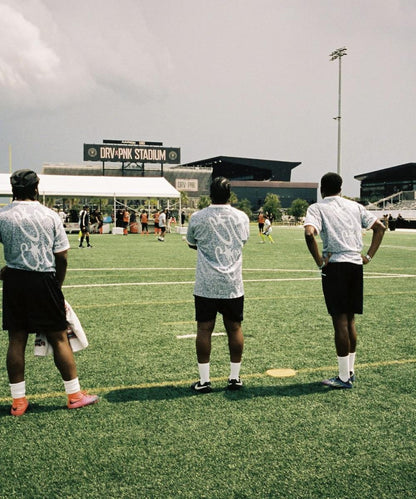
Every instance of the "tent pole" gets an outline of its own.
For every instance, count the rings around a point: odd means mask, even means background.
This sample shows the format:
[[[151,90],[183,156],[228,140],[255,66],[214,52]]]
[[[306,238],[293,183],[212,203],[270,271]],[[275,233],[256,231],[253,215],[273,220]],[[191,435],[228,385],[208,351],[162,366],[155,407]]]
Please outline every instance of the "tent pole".
[[[182,213],[181,201],[181,197],[179,197],[179,206],[178,217],[177,226],[180,226],[182,229],[182,217],[181,213]]]
[[[116,225],[116,197],[114,194],[114,198],[113,215],[113,227],[117,226]]]

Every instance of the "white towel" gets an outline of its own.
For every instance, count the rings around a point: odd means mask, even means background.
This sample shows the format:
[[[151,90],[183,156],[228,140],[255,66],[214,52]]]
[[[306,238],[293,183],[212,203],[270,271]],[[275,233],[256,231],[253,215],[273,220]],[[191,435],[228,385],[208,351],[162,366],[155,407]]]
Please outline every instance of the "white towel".
[[[76,314],[69,303],[65,300],[66,319],[68,323],[67,333],[71,348],[74,353],[88,347],[88,341],[80,322]],[[53,353],[52,347],[43,333],[36,333],[34,351],[34,356],[45,356]]]

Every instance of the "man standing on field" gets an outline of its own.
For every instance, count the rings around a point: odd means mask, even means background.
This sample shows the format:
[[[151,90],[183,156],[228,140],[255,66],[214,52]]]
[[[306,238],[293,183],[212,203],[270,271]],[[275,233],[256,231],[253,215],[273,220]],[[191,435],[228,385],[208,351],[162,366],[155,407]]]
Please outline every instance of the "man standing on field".
[[[232,207],[229,202],[231,192],[229,179],[218,177],[212,181],[210,189],[212,205],[193,214],[189,221],[187,240],[189,246],[198,251],[194,293],[197,328],[196,349],[200,379],[191,386],[192,390],[202,393],[211,392],[210,371],[211,338],[218,312],[223,315],[223,321],[228,337],[231,364],[228,382],[228,389],[235,390],[242,387],[240,372],[244,340],[241,325],[243,318],[244,293],[242,277],[242,249],[249,236],[249,219],[245,213]]]
[[[1,278],[3,282],[3,329],[8,331],[9,343],[7,354],[7,368],[13,401],[11,411],[12,416],[23,416],[29,405],[26,395],[25,374],[25,352],[29,333],[43,332],[53,349],[54,362],[62,377],[67,397],[67,408],[72,409],[92,404],[98,401],[97,395],[88,395],[81,391],[74,358],[67,336],[67,325],[64,298],[61,289],[65,277],[67,265],[67,252],[70,246],[60,218],[57,214],[37,201],[39,179],[36,173],[30,170],[17,170],[10,178],[13,194],[13,202],[0,211],[0,241],[3,245],[6,264],[1,270]]]
[[[332,318],[335,335],[335,343],[338,360],[339,374],[335,378],[325,379],[322,383],[333,388],[352,388],[355,377],[354,369],[357,335],[355,324],[355,314],[363,314],[363,266],[371,261],[379,247],[384,235],[385,227],[375,216],[358,203],[341,197],[342,178],[337,173],[328,173],[321,178],[321,191],[323,200],[308,207],[304,225],[306,244],[317,265],[322,271],[322,286],[328,312]],[[362,229],[371,229],[373,233],[370,246],[365,256],[361,253],[363,248]],[[323,243],[322,255],[319,250],[315,237],[319,232]]]

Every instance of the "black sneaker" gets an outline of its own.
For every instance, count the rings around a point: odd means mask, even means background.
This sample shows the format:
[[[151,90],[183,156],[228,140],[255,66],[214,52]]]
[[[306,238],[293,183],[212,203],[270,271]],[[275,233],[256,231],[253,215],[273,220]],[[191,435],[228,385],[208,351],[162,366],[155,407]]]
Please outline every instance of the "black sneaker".
[[[332,378],[323,380],[322,384],[329,386],[332,388],[341,389],[351,389],[353,386],[351,381],[349,380],[345,382],[340,379],[338,375],[337,377]]]
[[[243,384],[243,383],[240,378],[236,378],[238,379],[228,379],[228,384],[227,388],[230,390],[238,390],[242,388]]]
[[[191,389],[199,393],[208,393],[212,391],[211,384],[211,382],[210,381],[206,382],[203,384],[201,384],[199,380],[191,385]]]

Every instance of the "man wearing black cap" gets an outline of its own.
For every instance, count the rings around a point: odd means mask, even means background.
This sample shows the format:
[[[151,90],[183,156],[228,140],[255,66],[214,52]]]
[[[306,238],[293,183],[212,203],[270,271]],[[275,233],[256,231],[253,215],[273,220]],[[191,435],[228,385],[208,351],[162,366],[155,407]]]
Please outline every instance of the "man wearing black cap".
[[[67,265],[67,251],[70,246],[59,215],[37,202],[39,177],[32,170],[18,170],[10,178],[13,194],[13,203],[0,210],[0,241],[3,245],[6,265],[1,271],[1,278],[3,282],[3,329],[9,332],[9,345],[6,360],[11,392],[13,400],[11,414],[15,416],[22,416],[28,408],[24,375],[25,367],[25,350],[29,333],[41,332],[45,334],[53,349],[54,361],[63,379],[68,400],[67,405],[70,410],[97,402],[98,397],[81,392],[74,357],[67,336],[67,326],[64,299],[61,289],[65,277]]]

